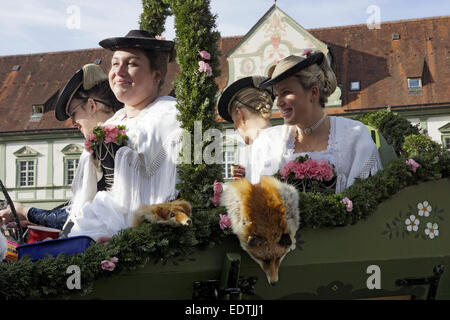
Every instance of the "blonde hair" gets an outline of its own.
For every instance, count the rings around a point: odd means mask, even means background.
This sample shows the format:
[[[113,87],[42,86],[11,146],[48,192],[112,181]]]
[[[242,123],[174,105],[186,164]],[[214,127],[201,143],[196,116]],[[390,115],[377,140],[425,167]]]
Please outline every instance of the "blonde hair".
[[[246,88],[241,90],[233,97],[229,113],[231,114],[235,111],[237,107],[242,107],[250,111],[251,113],[258,114],[265,119],[270,119],[272,113],[273,101],[271,95],[267,91],[254,88]]]
[[[335,90],[337,86],[337,81],[336,76],[330,66],[326,57],[325,57],[320,65],[314,64],[298,72],[295,76],[300,82],[303,88],[307,90],[311,89],[315,85],[317,85],[319,90],[319,102],[322,107],[325,107],[325,103],[327,102],[328,98]],[[316,51],[310,54],[315,54],[321,51]]]

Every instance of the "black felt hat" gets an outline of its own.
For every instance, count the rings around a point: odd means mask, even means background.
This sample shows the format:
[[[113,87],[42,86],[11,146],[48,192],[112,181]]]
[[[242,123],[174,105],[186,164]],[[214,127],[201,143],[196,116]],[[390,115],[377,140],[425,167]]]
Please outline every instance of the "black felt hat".
[[[321,52],[310,55],[306,58],[301,57],[293,55],[289,56],[278,62],[274,69],[271,77],[264,81],[259,85],[259,88],[266,88],[275,84],[293,75],[301,70],[306,68],[314,64],[320,65],[324,58],[324,54]]]
[[[218,111],[220,116],[225,120],[233,124],[233,121],[230,112],[231,107],[231,103],[238,92],[246,88],[253,88],[266,91],[270,94],[274,101],[274,97],[272,91],[268,89],[261,89],[257,86],[261,83],[268,78],[260,76],[252,76],[240,79],[234,82],[223,91],[220,97],[218,104]]]
[[[70,117],[69,107],[73,97],[80,87],[83,87],[84,90],[88,90],[92,88],[101,82],[109,80],[107,76],[99,66],[95,64],[86,64],[74,74],[71,78],[66,84],[60,93],[57,100],[55,108],[55,115],[58,120],[63,121]]]
[[[155,38],[148,32],[144,30],[131,30],[123,37],[118,37],[108,38],[103,40],[99,42],[99,45],[104,48],[114,51],[123,48],[141,48],[147,50],[165,51],[170,52],[174,49],[174,42],[167,40],[160,40]]]

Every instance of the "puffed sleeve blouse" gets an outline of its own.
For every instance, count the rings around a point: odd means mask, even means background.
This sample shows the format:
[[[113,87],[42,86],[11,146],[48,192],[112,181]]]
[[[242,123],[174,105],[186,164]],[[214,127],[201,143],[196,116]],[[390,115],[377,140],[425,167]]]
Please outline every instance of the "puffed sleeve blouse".
[[[288,162],[295,159],[300,155],[304,155],[308,154],[313,160],[325,160],[330,162],[334,166],[337,177],[336,188],[336,193],[340,193],[354,183],[355,178],[366,178],[370,175],[372,175],[382,168],[378,150],[369,133],[365,126],[361,122],[341,117],[330,117],[330,129],[327,149],[322,151],[312,152],[294,153],[295,145],[296,126],[282,125],[270,128],[264,131],[255,141],[252,146],[246,169],[246,177],[253,184],[258,183],[263,175],[273,175]]]

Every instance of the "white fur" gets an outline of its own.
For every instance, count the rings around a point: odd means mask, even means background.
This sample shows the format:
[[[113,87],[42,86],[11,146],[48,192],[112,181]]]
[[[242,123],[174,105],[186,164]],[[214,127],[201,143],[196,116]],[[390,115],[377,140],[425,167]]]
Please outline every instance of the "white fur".
[[[7,245],[7,241],[5,237],[1,231],[0,232],[0,262],[4,259],[6,258],[6,254],[8,246]]]
[[[245,235],[245,227],[249,225],[251,222],[241,215],[242,204],[242,200],[241,196],[236,188],[231,184],[225,184],[221,196],[221,205],[226,207],[228,216],[231,221],[231,226],[234,233],[239,236],[242,245],[246,244],[246,239],[240,238]]]
[[[297,189],[293,186],[286,183],[283,183],[277,180],[278,187],[278,191],[285,207],[286,211],[286,218],[287,226],[290,232],[292,243],[291,250],[295,249],[295,241],[296,243],[295,235],[298,229],[300,221],[299,212],[299,195]]]

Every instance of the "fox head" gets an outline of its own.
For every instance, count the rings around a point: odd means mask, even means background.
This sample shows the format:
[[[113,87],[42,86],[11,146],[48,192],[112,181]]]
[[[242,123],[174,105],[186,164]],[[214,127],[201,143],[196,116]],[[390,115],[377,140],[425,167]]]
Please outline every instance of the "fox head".
[[[191,213],[191,207],[190,203],[184,200],[177,200],[165,203],[152,205],[143,205],[137,210],[133,214],[133,220],[130,226],[135,227],[140,225],[146,220],[152,222],[168,224],[175,227],[180,226],[188,226],[192,224],[192,221],[190,217]]]
[[[170,202],[165,205],[164,204],[159,207],[155,209],[157,215],[158,215],[169,223],[175,226],[184,225],[191,225],[192,222],[190,218],[191,212],[191,207],[188,201],[181,200],[177,200]]]
[[[221,199],[221,204],[226,207],[232,224],[233,232],[238,236],[242,248],[248,252],[252,259],[258,263],[265,273],[270,284],[275,285],[278,281],[278,272],[281,261],[290,250],[295,248],[295,235],[299,225],[298,203],[299,199],[298,192],[293,186],[283,183],[272,177],[267,176],[262,178],[260,184],[252,185],[245,178],[225,184]]]

